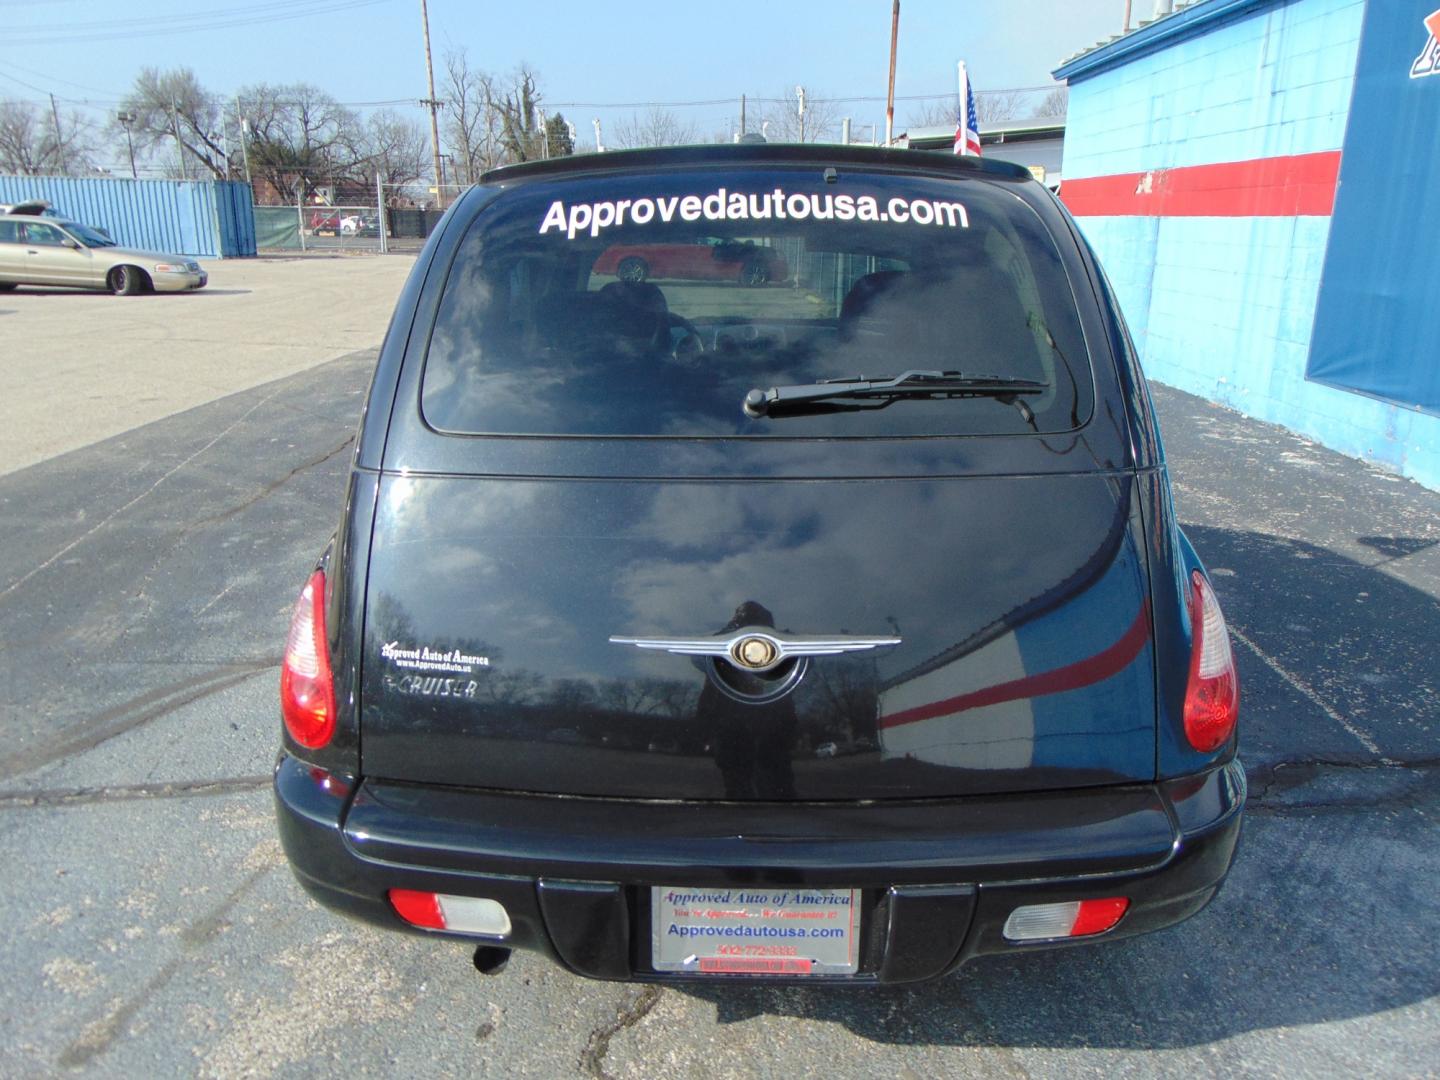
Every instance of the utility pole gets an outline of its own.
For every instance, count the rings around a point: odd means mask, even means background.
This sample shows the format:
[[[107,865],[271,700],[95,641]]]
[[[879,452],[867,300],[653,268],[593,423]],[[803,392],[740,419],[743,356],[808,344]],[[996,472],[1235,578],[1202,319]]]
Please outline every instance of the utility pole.
[[[894,99],[894,91],[898,37],[898,27],[900,11],[900,0],[893,0],[892,15],[892,31],[891,35],[886,117],[885,145],[890,146],[893,142]]]
[[[746,107],[747,103],[745,94],[742,94],[740,106],[740,135],[743,136],[746,134]]]
[[[1132,9],[1132,0],[1126,0],[1124,13],[1123,32],[1127,32],[1131,29]]]
[[[429,108],[430,114],[432,138],[433,166],[436,183],[437,205],[443,208],[444,200],[438,129],[438,111],[440,104],[435,93],[433,66],[428,19],[428,10],[426,0],[421,0],[421,6],[428,85],[428,98],[420,103]]]
[[[138,174],[136,169],[131,132],[131,126],[138,117],[134,112],[121,110],[116,115],[116,119],[125,129],[127,140],[127,146],[132,174],[132,179],[138,179]]]
[[[178,116],[178,105],[172,97],[171,107],[172,131],[176,142],[177,152],[177,160],[181,179],[188,179],[184,158],[183,147],[179,131]]]
[[[242,153],[242,158],[246,183],[251,184],[251,174],[246,137],[248,125],[248,120],[243,113],[238,95],[235,101]]]
[[[601,121],[599,117],[594,117],[593,121],[596,143],[596,152],[603,152],[604,149],[601,137]]]
[[[388,251],[387,230],[387,219],[384,194],[383,178],[381,172],[377,169],[376,176],[377,210],[377,229],[380,253],[385,255]]]
[[[55,95],[51,93],[50,98],[55,129],[56,146],[59,157],[62,175],[68,172],[65,154],[64,140]]]
[[[798,101],[799,140],[801,143],[805,142],[805,91],[803,86],[797,86],[796,90]]]

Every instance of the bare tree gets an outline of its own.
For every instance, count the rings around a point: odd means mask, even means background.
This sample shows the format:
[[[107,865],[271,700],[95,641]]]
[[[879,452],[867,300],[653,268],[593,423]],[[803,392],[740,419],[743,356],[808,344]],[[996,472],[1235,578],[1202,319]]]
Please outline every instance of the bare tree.
[[[379,173],[385,185],[399,188],[416,182],[425,174],[429,164],[430,147],[426,133],[420,124],[386,108],[371,114],[363,128],[357,148],[357,169],[364,172],[366,179],[373,179],[374,173]]]
[[[948,126],[953,129],[958,121],[957,105],[954,95],[948,99],[943,98],[930,101],[907,110],[905,123],[903,127],[897,125],[897,133],[918,128]]]
[[[489,104],[497,94],[493,77],[469,66],[466,50],[460,49],[446,53],[444,74],[440,94],[444,101],[442,134],[456,161],[457,181],[474,184],[483,173],[501,162],[501,132],[498,115]]]
[[[498,115],[501,141],[506,161],[521,162],[542,156],[541,142],[544,137],[537,123],[537,113],[541,103],[535,74],[523,65],[511,78],[508,84],[489,96],[488,105]]]
[[[92,128],[80,115],[72,111],[61,116],[59,130],[52,112],[23,101],[0,101],[0,171],[25,175],[65,174],[76,175],[92,170],[94,149]]]
[[[697,142],[698,136],[695,127],[683,121],[673,111],[653,105],[645,114],[632,114],[628,120],[620,121],[615,127],[609,141],[618,148],[635,148],[680,145]]]
[[[475,183],[484,172],[499,165],[542,157],[548,148],[552,156],[566,143],[557,130],[543,130],[539,120],[542,99],[536,74],[524,65],[504,80],[470,66],[466,52],[462,49],[447,53],[441,91],[444,102],[443,131],[446,143],[456,158],[457,179],[465,183]]]
[[[223,112],[219,99],[204,89],[191,69],[182,68],[164,72],[151,68],[142,69],[130,93],[122,104],[122,110],[136,115],[131,130],[136,144],[160,159],[161,166],[188,175],[194,167],[213,178],[226,178],[229,168],[224,149]],[[178,159],[174,158],[176,144],[180,147]]]
[[[993,125],[1017,119],[1065,116],[1068,90],[1063,86],[1056,86],[1047,92],[1038,102],[1034,93],[1016,90],[980,91],[975,93],[977,118],[982,125]],[[933,100],[916,109],[911,109],[906,117],[909,129],[927,127],[954,126],[958,119],[958,101],[953,97]]]
[[[1057,118],[1066,116],[1068,108],[1068,87],[1061,85],[1050,90],[1041,101],[1034,112],[1035,116],[1043,118]]]
[[[976,94],[976,110],[978,119],[982,125],[995,124],[1025,116],[1029,111],[1026,107],[1026,95],[1019,91],[1004,90]]]
[[[268,181],[277,193],[287,193],[300,185],[307,193],[319,184],[347,178],[358,162],[367,158],[366,133],[357,115],[315,86],[301,83],[283,86],[259,84],[243,89],[238,96],[250,129],[250,160],[252,173]]]
[[[761,107],[760,114],[760,128],[769,142],[817,142],[840,141],[839,106],[821,93],[806,90],[804,118],[802,123],[799,110],[799,97],[792,87]]]

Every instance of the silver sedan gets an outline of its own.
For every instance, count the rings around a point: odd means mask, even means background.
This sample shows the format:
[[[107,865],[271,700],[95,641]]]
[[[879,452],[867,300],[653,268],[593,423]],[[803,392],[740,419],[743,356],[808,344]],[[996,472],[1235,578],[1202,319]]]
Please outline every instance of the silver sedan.
[[[132,295],[146,291],[173,292],[196,290],[206,285],[209,277],[195,260],[184,256],[122,248],[104,232],[75,221],[29,213],[0,214],[0,291],[10,291],[18,285],[62,286],[93,289],[106,289],[118,295]]]

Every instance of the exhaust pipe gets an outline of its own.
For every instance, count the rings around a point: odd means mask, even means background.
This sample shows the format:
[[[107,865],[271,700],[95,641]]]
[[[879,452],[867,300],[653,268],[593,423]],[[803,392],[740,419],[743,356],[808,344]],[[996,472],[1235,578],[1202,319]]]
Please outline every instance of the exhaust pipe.
[[[484,975],[498,975],[505,969],[511,956],[512,949],[492,946],[481,946],[476,949],[473,960],[474,965],[477,971]]]

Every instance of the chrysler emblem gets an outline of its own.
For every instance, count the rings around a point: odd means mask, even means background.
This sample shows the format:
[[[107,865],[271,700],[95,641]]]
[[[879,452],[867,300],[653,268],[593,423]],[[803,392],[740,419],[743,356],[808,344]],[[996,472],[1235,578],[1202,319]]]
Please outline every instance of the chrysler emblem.
[[[681,655],[702,656],[724,659],[743,670],[764,674],[789,659],[836,655],[898,645],[902,639],[896,636],[852,636],[779,635],[768,628],[745,627],[727,636],[680,638],[653,638],[610,636],[609,642]]]
[[[764,670],[773,665],[777,659],[779,651],[776,645],[766,638],[755,635],[742,638],[730,648],[730,657],[739,666],[755,670]]]

